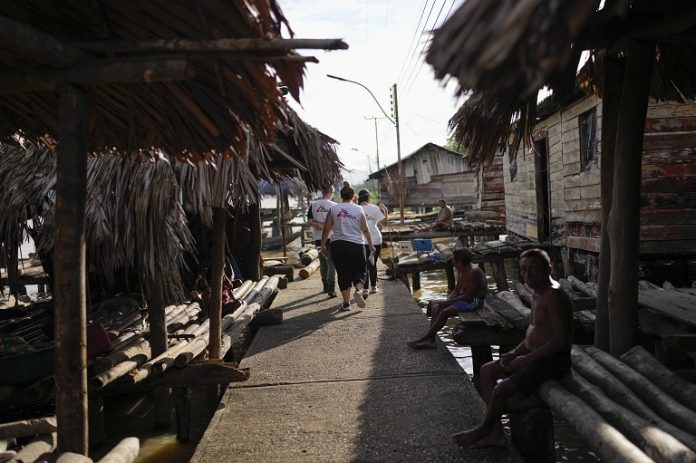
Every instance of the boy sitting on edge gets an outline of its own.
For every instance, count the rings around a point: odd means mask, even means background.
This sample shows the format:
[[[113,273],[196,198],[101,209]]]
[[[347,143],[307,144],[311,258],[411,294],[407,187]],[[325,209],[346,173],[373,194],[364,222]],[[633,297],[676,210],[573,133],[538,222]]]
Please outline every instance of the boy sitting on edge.
[[[472,311],[483,307],[487,289],[485,275],[479,267],[471,264],[472,254],[468,249],[463,248],[453,251],[453,263],[458,272],[459,276],[455,290],[449,294],[447,300],[432,304],[431,309],[431,323],[429,331],[420,339],[408,342],[408,346],[414,349],[435,349],[435,339],[438,331],[444,327],[450,317],[462,312]]]
[[[505,411],[507,398],[516,392],[528,395],[532,393],[547,379],[558,379],[570,371],[571,361],[570,353],[572,342],[572,308],[570,299],[557,282],[551,278],[551,262],[547,253],[540,249],[531,249],[521,253],[520,272],[523,280],[533,291],[533,301],[529,325],[525,339],[516,348],[502,356],[499,360],[487,363],[481,367],[480,376],[482,396],[487,405],[484,421],[478,427],[453,435],[454,440],[463,447],[505,446],[505,440],[500,418]]]

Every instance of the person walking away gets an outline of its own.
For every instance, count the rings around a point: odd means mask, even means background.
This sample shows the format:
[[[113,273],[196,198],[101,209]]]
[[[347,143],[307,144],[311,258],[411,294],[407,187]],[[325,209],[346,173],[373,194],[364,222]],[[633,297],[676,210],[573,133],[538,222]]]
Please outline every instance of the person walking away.
[[[377,286],[377,262],[380,255],[382,240],[381,229],[387,222],[387,217],[383,209],[376,205],[370,204],[371,194],[368,190],[364,189],[358,193],[358,202],[363,209],[367,222],[375,252],[371,255],[367,246],[365,248],[367,259],[367,264],[365,282],[363,289],[363,297],[367,298],[370,293],[375,293],[378,291]]]
[[[366,263],[364,244],[367,243],[370,254],[375,251],[363,209],[352,201],[356,193],[349,182],[345,182],[340,192],[342,202],[332,207],[327,216],[322,234],[321,253],[329,255],[328,239],[331,234],[330,255],[336,269],[339,287],[343,300],[341,311],[350,311],[350,293],[351,287],[355,287],[354,299],[359,308],[364,308],[366,304],[362,294],[365,277]]]
[[[487,407],[483,422],[475,428],[457,433],[453,437],[456,442],[463,447],[505,446],[505,438],[500,419],[506,408],[507,398],[516,392],[528,395],[532,393],[547,379],[559,379],[570,371],[571,365],[572,330],[572,308],[571,301],[558,282],[551,277],[552,268],[550,259],[547,253],[540,249],[531,249],[521,253],[520,272],[523,280],[534,291],[530,317],[530,323],[525,338],[516,348],[501,356],[499,360],[487,363],[480,368],[481,392]]]
[[[327,215],[330,209],[338,203],[331,200],[334,192],[333,186],[329,185],[322,188],[322,198],[312,203],[309,208],[307,215],[308,223],[312,228],[314,242],[316,249],[321,249],[321,239]],[[335,288],[336,275],[334,265],[330,255],[319,252],[320,272],[323,285],[323,292],[327,293],[329,298],[336,297]],[[326,242],[330,244],[330,239]]]
[[[408,346],[414,349],[434,349],[437,332],[445,326],[450,316],[456,316],[461,312],[466,312],[481,309],[484,305],[484,301],[487,291],[487,285],[484,273],[479,267],[471,263],[473,255],[467,248],[460,248],[453,251],[453,264],[459,273],[457,284],[454,291],[449,295],[447,300],[432,304],[430,328],[424,336],[416,340],[408,342]]]

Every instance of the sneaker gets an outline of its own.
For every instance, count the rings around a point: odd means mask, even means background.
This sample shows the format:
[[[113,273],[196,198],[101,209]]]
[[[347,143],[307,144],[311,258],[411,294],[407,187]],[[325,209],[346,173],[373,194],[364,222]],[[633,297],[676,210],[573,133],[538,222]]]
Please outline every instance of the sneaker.
[[[369,291],[366,287],[364,290],[363,288],[362,295],[364,299],[367,299],[369,295]]]
[[[366,308],[366,303],[364,298],[362,292],[356,290],[354,294],[354,298],[356,303],[358,307],[362,308]]]
[[[339,309],[338,310],[342,312],[350,311],[351,309],[350,303],[343,303]]]
[[[373,294],[378,292],[378,288],[375,286],[376,287],[372,287],[369,291],[370,294]]]

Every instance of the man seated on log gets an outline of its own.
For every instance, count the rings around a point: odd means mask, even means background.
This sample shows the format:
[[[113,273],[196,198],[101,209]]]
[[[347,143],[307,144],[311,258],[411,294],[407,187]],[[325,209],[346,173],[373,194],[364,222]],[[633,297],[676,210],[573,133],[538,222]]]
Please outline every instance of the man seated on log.
[[[472,252],[465,248],[453,251],[453,264],[459,273],[459,277],[455,288],[448,296],[448,300],[431,304],[431,319],[429,331],[420,339],[408,342],[409,347],[416,349],[434,349],[437,332],[444,327],[450,317],[455,316],[462,312],[477,310],[483,307],[487,290],[487,286],[484,272],[476,265],[472,265]]]
[[[424,230],[448,230],[452,228],[453,222],[453,212],[452,207],[448,205],[446,200],[443,198],[438,201],[441,209],[437,217],[435,222],[430,226],[425,228]]]
[[[521,253],[520,272],[523,280],[533,291],[533,300],[530,317],[530,322],[525,339],[514,349],[501,356],[499,360],[487,363],[480,368],[480,379],[482,396],[487,405],[486,413],[483,421],[478,427],[455,434],[453,438],[460,445],[464,447],[505,446],[505,440],[500,418],[505,411],[507,400],[511,395],[517,392],[527,395],[532,394],[546,379],[558,379],[570,371],[571,363],[570,351],[572,343],[572,310],[571,301],[558,282],[552,279],[551,274],[552,270],[551,261],[547,253],[540,249],[531,249]]]

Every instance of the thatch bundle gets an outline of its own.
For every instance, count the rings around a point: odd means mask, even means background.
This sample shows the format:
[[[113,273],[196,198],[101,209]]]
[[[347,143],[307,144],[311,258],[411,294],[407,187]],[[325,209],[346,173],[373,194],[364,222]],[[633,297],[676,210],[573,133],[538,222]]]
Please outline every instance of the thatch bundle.
[[[655,46],[656,58],[652,81],[651,96],[661,100],[683,101],[696,95],[695,47],[693,18],[696,10],[692,3],[675,0],[656,1],[607,0],[600,11],[598,0],[559,1],[555,0],[468,0],[435,34],[426,58],[433,67],[438,78],[455,77],[459,83],[459,94],[471,95],[449,122],[455,138],[469,150],[473,162],[479,164],[491,163],[496,152],[507,150],[512,130],[515,134],[510,149],[515,152],[521,139],[527,141],[535,122],[536,94],[546,84],[553,92],[555,101],[561,104],[575,92],[578,63],[583,50],[591,50],[592,56],[581,77],[583,88],[597,91],[599,71],[594,64],[594,55],[602,49],[613,55],[624,53],[628,43],[635,41]]]

